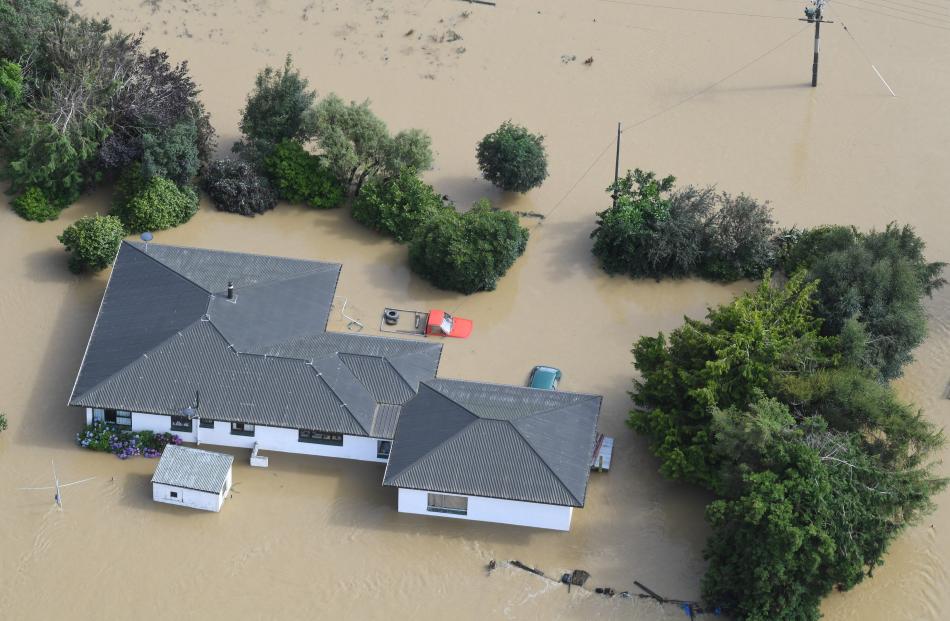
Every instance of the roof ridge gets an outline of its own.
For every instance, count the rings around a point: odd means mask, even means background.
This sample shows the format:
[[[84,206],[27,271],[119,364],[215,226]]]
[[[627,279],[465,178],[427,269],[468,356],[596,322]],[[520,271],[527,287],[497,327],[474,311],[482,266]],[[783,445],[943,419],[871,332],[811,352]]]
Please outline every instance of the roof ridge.
[[[459,407],[471,416],[473,420],[466,424],[439,443],[431,448],[422,455],[407,466],[394,476],[399,476],[404,474],[409,470],[420,462],[424,458],[443,446],[469,428],[473,423],[481,419],[464,406],[440,392],[429,386],[424,382],[420,382],[420,392],[423,385],[427,389],[432,391],[445,398]],[[384,471],[383,480],[387,478],[389,473],[388,471],[392,461],[388,461]],[[420,393],[417,391],[416,396]],[[394,436],[393,441],[396,441]]]
[[[200,289],[210,296],[214,295],[213,293],[190,278],[149,254],[135,244],[124,240],[122,243],[134,249],[138,252],[163,268]],[[209,311],[210,309],[210,300],[209,302]]]
[[[504,420],[503,422],[507,423],[512,427],[519,438],[521,438],[522,442],[530,448],[531,452],[533,452],[548,471],[552,474],[554,478],[563,489],[574,501],[579,506],[583,506],[583,502],[577,499],[573,492],[532,444],[521,432],[517,427],[512,420]]]
[[[320,371],[309,362],[305,362],[306,366],[309,366],[311,370],[315,373],[319,379],[328,389],[333,396],[339,401],[340,405],[346,410],[349,415],[356,423],[359,428],[363,429],[368,437],[371,433],[371,429],[367,429],[364,425],[349,407],[344,399],[340,396],[329,382],[323,377],[323,373]]]
[[[564,394],[580,395],[582,398],[576,400],[568,403],[564,403],[544,410],[521,416],[513,420],[521,420],[544,415],[559,410],[577,405],[586,401],[600,399],[602,398],[595,395],[587,395],[583,393],[561,393]],[[509,421],[513,419],[505,419]]]

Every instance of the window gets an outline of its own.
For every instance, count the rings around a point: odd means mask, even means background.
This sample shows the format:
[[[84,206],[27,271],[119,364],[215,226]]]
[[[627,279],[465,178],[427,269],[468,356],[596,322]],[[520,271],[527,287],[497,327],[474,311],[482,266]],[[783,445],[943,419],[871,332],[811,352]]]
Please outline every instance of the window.
[[[253,424],[239,423],[231,423],[231,435],[254,436],[255,434],[255,427]]]
[[[427,511],[432,512],[445,513],[461,515],[467,515],[467,504],[468,498],[464,496],[457,496],[433,493],[429,493],[427,503]]]
[[[131,413],[127,411],[111,409],[105,409],[104,411],[103,418],[105,422],[120,427],[131,428],[132,422]],[[94,412],[94,419],[95,417],[95,410]]]
[[[173,498],[177,499],[178,497],[178,492],[176,491],[170,491],[170,497]]]
[[[171,430],[175,431],[192,432],[192,420],[185,416],[179,416],[173,415],[171,418]]]
[[[343,446],[343,434],[334,433],[315,430],[300,429],[299,431],[298,440],[300,442],[314,443],[338,446]]]
[[[377,458],[384,459],[388,459],[390,454],[392,442],[387,440],[379,440],[377,444]]]
[[[199,419],[199,424],[200,428],[210,429],[214,429],[215,424],[215,420],[205,419]]]

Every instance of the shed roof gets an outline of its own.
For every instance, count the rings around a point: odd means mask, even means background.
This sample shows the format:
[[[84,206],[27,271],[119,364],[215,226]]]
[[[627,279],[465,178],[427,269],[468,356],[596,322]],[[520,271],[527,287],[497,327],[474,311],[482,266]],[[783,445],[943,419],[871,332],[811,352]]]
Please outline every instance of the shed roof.
[[[151,482],[219,494],[223,489],[232,466],[233,456],[225,454],[169,444],[164,449]]]
[[[403,407],[384,478],[384,485],[440,492],[472,495],[577,507],[584,505],[602,398],[598,396],[465,381],[434,379],[422,381],[418,394]]]
[[[397,410],[415,394],[420,381],[435,376],[442,350],[437,343],[324,332],[340,270],[339,264],[198,249],[124,242],[120,248],[69,403],[78,406],[110,408],[164,414],[177,414],[200,394],[199,415],[207,419],[319,430],[391,439]],[[234,283],[235,295],[229,300],[226,295],[228,281]]]

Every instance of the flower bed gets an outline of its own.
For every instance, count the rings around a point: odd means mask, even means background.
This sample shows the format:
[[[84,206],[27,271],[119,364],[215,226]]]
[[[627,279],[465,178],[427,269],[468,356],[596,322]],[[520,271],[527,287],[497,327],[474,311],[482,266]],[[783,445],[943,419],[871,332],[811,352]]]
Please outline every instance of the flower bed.
[[[159,457],[167,444],[182,445],[182,440],[179,436],[169,433],[155,433],[151,431],[132,431],[120,430],[101,422],[86,426],[76,436],[77,444],[81,447],[96,451],[107,452],[114,454],[122,460],[137,455],[152,458]]]

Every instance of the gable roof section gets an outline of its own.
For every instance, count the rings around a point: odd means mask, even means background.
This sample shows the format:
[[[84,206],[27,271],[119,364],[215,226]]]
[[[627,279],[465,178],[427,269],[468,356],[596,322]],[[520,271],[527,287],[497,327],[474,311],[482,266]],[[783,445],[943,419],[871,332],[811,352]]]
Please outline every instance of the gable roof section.
[[[483,383],[436,379],[423,381],[416,396],[403,407],[384,479],[384,485],[440,492],[472,495],[577,507],[584,505],[602,397]]]
[[[151,482],[218,494],[221,492],[227,480],[227,476],[233,462],[233,456],[225,454],[169,444],[164,449]]]
[[[413,396],[420,380],[435,377],[442,345],[324,332],[340,269],[340,265],[155,245],[126,244],[122,244],[69,404],[174,415],[194,401],[196,390],[200,395],[199,413],[203,418],[392,438],[399,406]],[[234,281],[236,293],[232,300],[226,299],[227,280]],[[224,283],[218,295],[210,291],[220,280]]]

